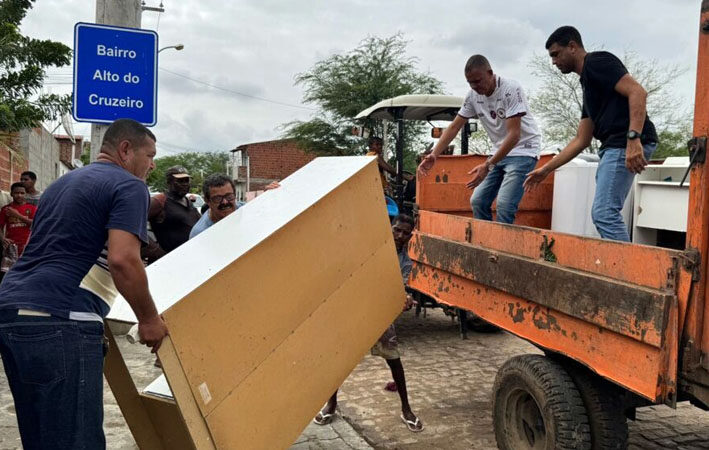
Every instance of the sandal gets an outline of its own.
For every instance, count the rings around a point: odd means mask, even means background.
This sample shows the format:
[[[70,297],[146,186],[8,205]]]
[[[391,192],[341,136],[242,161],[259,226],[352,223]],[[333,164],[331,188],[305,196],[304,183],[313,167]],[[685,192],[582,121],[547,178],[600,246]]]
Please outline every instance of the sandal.
[[[424,428],[423,424],[417,416],[415,420],[415,421],[408,420],[403,416],[405,415],[401,414],[400,417],[407,427],[411,432],[419,432],[423,431]]]
[[[324,409],[317,414],[313,420],[314,423],[320,425],[325,425],[330,424],[333,420],[335,413],[336,412],[330,413],[326,413]]]

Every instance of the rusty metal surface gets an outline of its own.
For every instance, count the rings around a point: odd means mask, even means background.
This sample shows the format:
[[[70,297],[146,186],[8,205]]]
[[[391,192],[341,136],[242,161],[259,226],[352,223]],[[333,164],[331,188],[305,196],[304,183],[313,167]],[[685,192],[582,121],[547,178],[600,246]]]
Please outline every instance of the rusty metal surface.
[[[448,239],[533,259],[542,258],[544,240],[554,243],[549,250],[553,253],[559,265],[597,274],[629,283],[654,289],[666,289],[674,292],[678,275],[677,271],[678,261],[684,261],[683,253],[679,251],[592,238],[533,228],[507,225],[493,222],[477,220],[457,215],[425,211],[420,211],[418,231]]]
[[[418,232],[412,240],[410,251],[415,261],[435,267],[448,273],[458,275],[534,303],[536,308],[545,306],[657,347],[661,346],[670,303],[675,295],[637,286],[597,275],[563,267],[546,261],[535,260],[424,234]],[[510,305],[509,314],[520,321],[533,314],[534,308],[523,308]],[[438,290],[449,288],[442,281]]]
[[[438,158],[435,166],[429,174],[417,177],[417,203],[420,210],[458,213],[471,215],[470,198],[473,192],[465,186],[470,179],[469,170],[485,161],[488,156],[480,155],[461,155],[447,156],[443,155]],[[520,204],[516,218],[516,224],[546,228],[551,228],[551,211],[553,195],[553,173],[535,190],[524,195]],[[543,165],[551,159],[551,155],[541,156],[538,166]],[[492,204],[493,214],[496,210],[496,203]]]
[[[539,346],[568,356],[584,364],[600,375],[654,402],[666,402],[658,382],[671,379],[666,370],[668,359],[665,350],[600,327],[592,323],[543,306],[538,304],[427,265],[416,263],[409,283],[410,287],[428,293],[441,302],[473,311],[488,321]]]

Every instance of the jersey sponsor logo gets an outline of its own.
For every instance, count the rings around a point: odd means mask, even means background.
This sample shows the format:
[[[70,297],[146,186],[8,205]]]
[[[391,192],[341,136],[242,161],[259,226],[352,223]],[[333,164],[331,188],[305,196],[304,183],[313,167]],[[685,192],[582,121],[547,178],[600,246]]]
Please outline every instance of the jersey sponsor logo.
[[[492,119],[497,119],[497,115],[495,111],[494,110],[490,110],[490,115]]]

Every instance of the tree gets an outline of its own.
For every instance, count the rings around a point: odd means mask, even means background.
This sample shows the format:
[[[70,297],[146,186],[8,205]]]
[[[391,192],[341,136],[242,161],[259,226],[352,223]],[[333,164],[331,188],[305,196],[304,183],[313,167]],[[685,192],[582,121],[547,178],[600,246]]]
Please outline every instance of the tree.
[[[62,96],[40,93],[43,83],[46,68],[66,66],[70,63],[71,49],[63,44],[47,40],[37,40],[22,35],[19,31],[20,23],[35,0],[3,0],[0,4],[0,130],[11,132],[24,128],[37,126],[41,121],[53,119],[70,108],[70,96]]]
[[[360,125],[371,130],[373,135],[382,136],[384,131],[381,120],[370,120],[355,122],[354,117],[361,111],[384,99],[407,94],[442,94],[442,83],[429,74],[420,72],[416,67],[417,59],[406,55],[407,42],[400,33],[387,38],[368,37],[354,49],[346,53],[333,55],[317,63],[309,70],[296,76],[296,84],[305,87],[304,102],[317,105],[320,109],[310,121],[296,121],[284,125],[284,137],[295,139],[302,148],[323,155],[355,155],[364,153],[367,144],[363,139],[353,136],[351,132],[353,126]],[[404,125],[408,169],[412,169],[415,157],[408,155],[422,148],[421,137],[422,124],[409,122]],[[396,131],[394,126],[389,126],[389,135],[393,138]]]
[[[147,183],[151,190],[157,192],[165,192],[167,188],[165,177],[165,173],[168,168],[176,165],[183,166],[191,176],[191,187],[190,191],[196,193],[201,193],[203,180],[207,176],[216,173],[226,173],[229,156],[228,152],[186,152],[178,154],[162,157],[155,159],[156,168],[151,172],[147,180]]]
[[[542,81],[541,86],[530,98],[531,109],[541,123],[545,146],[563,147],[575,136],[580,118],[583,100],[578,74],[563,74],[551,64],[548,57],[543,55],[535,55],[530,60],[529,65],[533,74]],[[621,58],[630,73],[648,92],[647,108],[648,114],[656,126],[664,154],[670,150],[662,142],[662,137],[669,138],[678,136],[687,130],[687,117],[691,117],[681,102],[671,91],[671,84],[687,70],[675,65],[662,65],[655,60],[643,61],[634,52],[626,52]],[[594,140],[591,146],[591,151],[595,152],[599,144]]]

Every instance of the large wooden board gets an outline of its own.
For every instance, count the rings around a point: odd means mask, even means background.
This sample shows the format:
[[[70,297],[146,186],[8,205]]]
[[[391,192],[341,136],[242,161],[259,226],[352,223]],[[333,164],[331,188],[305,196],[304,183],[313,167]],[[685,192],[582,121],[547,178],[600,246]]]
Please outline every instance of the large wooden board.
[[[190,390],[173,391],[177,405],[198,405],[198,410],[181,408],[182,415],[200,415],[205,420],[217,448],[287,448],[401,310],[405,295],[375,159],[367,157],[340,158],[319,158],[282,182],[280,189],[269,191],[148,268],[149,281],[155,300],[169,327],[171,346],[180,362],[163,368],[172,387],[172,379],[186,380]],[[129,322],[136,320],[124,301],[118,302],[110,317]],[[184,417],[187,423],[198,418]]]

